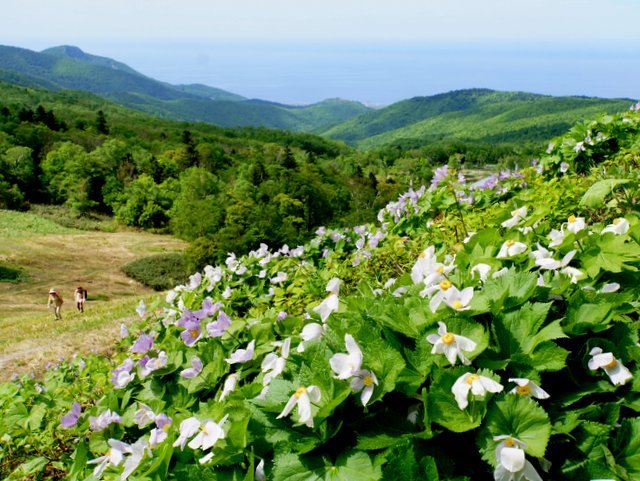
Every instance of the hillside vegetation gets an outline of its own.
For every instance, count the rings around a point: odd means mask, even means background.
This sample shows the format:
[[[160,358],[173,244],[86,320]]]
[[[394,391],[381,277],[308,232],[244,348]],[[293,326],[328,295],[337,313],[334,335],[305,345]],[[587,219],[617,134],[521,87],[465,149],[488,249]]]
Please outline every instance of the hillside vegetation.
[[[503,172],[470,184],[447,166],[437,170],[428,186],[415,186],[379,212],[377,222],[350,228],[319,228],[314,238],[299,248],[261,246],[245,256],[230,254],[218,267],[209,266],[169,292],[161,303],[137,306],[143,321],[127,331],[112,357],[88,356],[54,366],[41,381],[25,376],[0,388],[1,469],[4,477],[41,479],[266,480],[344,480],[355,481],[434,479],[449,481],[529,479],[580,481],[591,479],[637,480],[640,475],[639,337],[640,273],[640,114],[635,111],[585,121],[551,142],[532,167],[518,173]]]
[[[613,113],[627,109],[631,100],[621,99],[605,99],[582,97],[556,97],[519,92],[499,92],[486,89],[469,89],[426,97],[417,97],[396,103],[382,109],[366,113],[347,121],[324,132],[327,136],[344,141],[361,148],[370,148],[388,144],[414,148],[440,142],[460,141],[491,144],[501,143],[538,144],[565,131],[577,121],[591,118],[600,113]]]
[[[132,111],[89,94],[78,92],[53,92],[0,83],[0,208],[25,209],[31,204],[64,204],[79,216],[95,212],[113,215],[121,224],[173,233],[195,244],[191,252],[196,265],[223,259],[230,250],[248,251],[263,242],[297,245],[310,236],[319,225],[343,221],[352,224],[372,215],[404,186],[390,177],[378,180],[375,173],[364,172],[365,160],[359,159],[343,144],[308,134],[253,128],[225,129],[205,124],[190,124],[161,120]]]
[[[89,54],[74,46],[62,46],[50,48],[40,52],[14,47],[0,46],[0,80],[23,86],[46,88],[52,90],[78,90],[91,92],[131,108],[165,118],[188,121],[202,121],[225,127],[250,126],[285,129],[297,131],[322,131],[370,109],[357,102],[333,99],[302,107],[285,105],[247,99],[239,95],[216,88],[198,84],[190,85],[173,85],[147,77],[124,64],[112,59]]]

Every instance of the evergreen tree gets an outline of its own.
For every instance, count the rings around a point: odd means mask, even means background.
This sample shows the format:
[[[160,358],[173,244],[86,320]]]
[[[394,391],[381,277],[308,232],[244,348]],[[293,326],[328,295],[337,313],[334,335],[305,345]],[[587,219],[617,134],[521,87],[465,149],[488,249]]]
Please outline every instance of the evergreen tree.
[[[96,126],[97,132],[106,135],[110,134],[109,133],[109,128],[103,111],[99,110],[97,113]]]

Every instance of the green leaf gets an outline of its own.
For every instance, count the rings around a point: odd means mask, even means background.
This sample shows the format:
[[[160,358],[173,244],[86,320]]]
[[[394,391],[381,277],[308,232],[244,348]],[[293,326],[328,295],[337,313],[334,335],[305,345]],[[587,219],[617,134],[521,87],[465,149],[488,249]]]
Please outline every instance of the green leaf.
[[[497,436],[505,435],[514,437],[526,444],[525,452],[531,456],[538,457],[544,456],[551,431],[551,425],[547,413],[535,402],[528,397],[512,394],[508,394],[492,404],[487,413],[483,427],[478,437],[478,444],[481,450],[483,459],[495,466],[496,461],[495,449],[498,444],[493,438]]]
[[[607,303],[597,304],[586,303],[580,304],[571,303],[566,313],[566,318],[563,322],[564,330],[571,335],[581,335],[590,332],[599,332],[608,328],[613,315],[612,305]]]
[[[272,475],[273,481],[378,481],[382,475],[380,466],[374,466],[369,456],[363,452],[356,451],[354,452],[341,454],[334,464],[315,456],[297,456],[293,454],[283,454],[275,457]]]
[[[590,187],[583,196],[579,204],[581,206],[586,207],[597,208],[602,207],[605,199],[613,190],[616,186],[630,182],[630,179],[606,179],[597,182]]]
[[[626,236],[610,234],[604,234],[597,244],[587,249],[582,258],[582,263],[587,273],[591,278],[595,278],[601,270],[616,273],[626,270],[633,271],[638,271],[636,266],[640,261],[640,245],[634,242],[627,242]]]
[[[475,399],[473,395],[469,392],[469,405],[465,410],[460,409],[451,390],[452,386],[458,378],[468,372],[472,372],[469,368],[459,367],[451,369],[440,369],[434,377],[428,396],[428,411],[430,419],[440,425],[454,432],[464,432],[475,428],[480,425],[485,414],[487,401],[492,394],[488,392],[484,398],[479,397]],[[481,371],[479,374],[499,380],[488,371]]]
[[[528,300],[534,293],[537,287],[537,277],[534,273],[528,272],[522,272],[511,271],[495,279],[487,280],[483,289],[476,294],[473,301],[481,304],[486,301],[494,313],[503,308],[508,309],[520,305]]]
[[[640,418],[627,419],[623,422],[615,441],[616,448],[614,450],[616,463],[624,468],[630,479],[640,479]]]

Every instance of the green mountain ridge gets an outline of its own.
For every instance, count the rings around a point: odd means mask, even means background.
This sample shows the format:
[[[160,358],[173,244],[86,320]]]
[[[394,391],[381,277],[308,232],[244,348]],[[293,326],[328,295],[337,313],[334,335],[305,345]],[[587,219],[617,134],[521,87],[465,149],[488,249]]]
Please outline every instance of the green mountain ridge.
[[[291,106],[255,99],[250,100],[225,90],[198,84],[176,86],[147,77],[124,64],[108,58],[88,54],[73,46],[60,46],[47,49],[40,53],[16,47],[0,46],[0,80],[24,86],[46,88],[52,90],[77,90],[88,91],[132,108],[166,118],[189,121],[203,121],[224,127],[249,126],[285,129],[297,131],[322,131],[370,109],[359,103],[351,101],[331,100],[307,106]]]
[[[426,97],[416,97],[396,103],[382,109],[368,112],[323,132],[326,136],[344,141],[361,148],[371,148],[393,143],[406,146],[419,146],[443,140],[454,140],[490,143],[521,140],[542,141],[561,133],[576,122],[603,112],[612,113],[627,109],[631,99],[606,99],[586,97],[561,97],[521,92],[503,92],[486,89],[467,89]]]

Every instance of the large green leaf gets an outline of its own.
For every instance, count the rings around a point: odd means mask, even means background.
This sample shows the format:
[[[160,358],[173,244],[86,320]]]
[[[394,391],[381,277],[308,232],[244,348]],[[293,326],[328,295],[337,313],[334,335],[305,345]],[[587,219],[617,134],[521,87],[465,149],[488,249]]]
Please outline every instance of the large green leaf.
[[[527,397],[514,394],[508,394],[496,401],[490,406],[482,429],[478,437],[478,444],[481,450],[483,459],[492,464],[496,464],[495,449],[498,444],[492,437],[505,435],[514,437],[526,444],[525,452],[531,456],[538,457],[544,456],[551,432],[551,425],[547,413],[534,401]]]
[[[630,182],[630,179],[606,179],[594,183],[586,192],[583,196],[580,202],[580,206],[595,208],[598,208],[603,206],[605,198],[611,193],[616,186]]]

